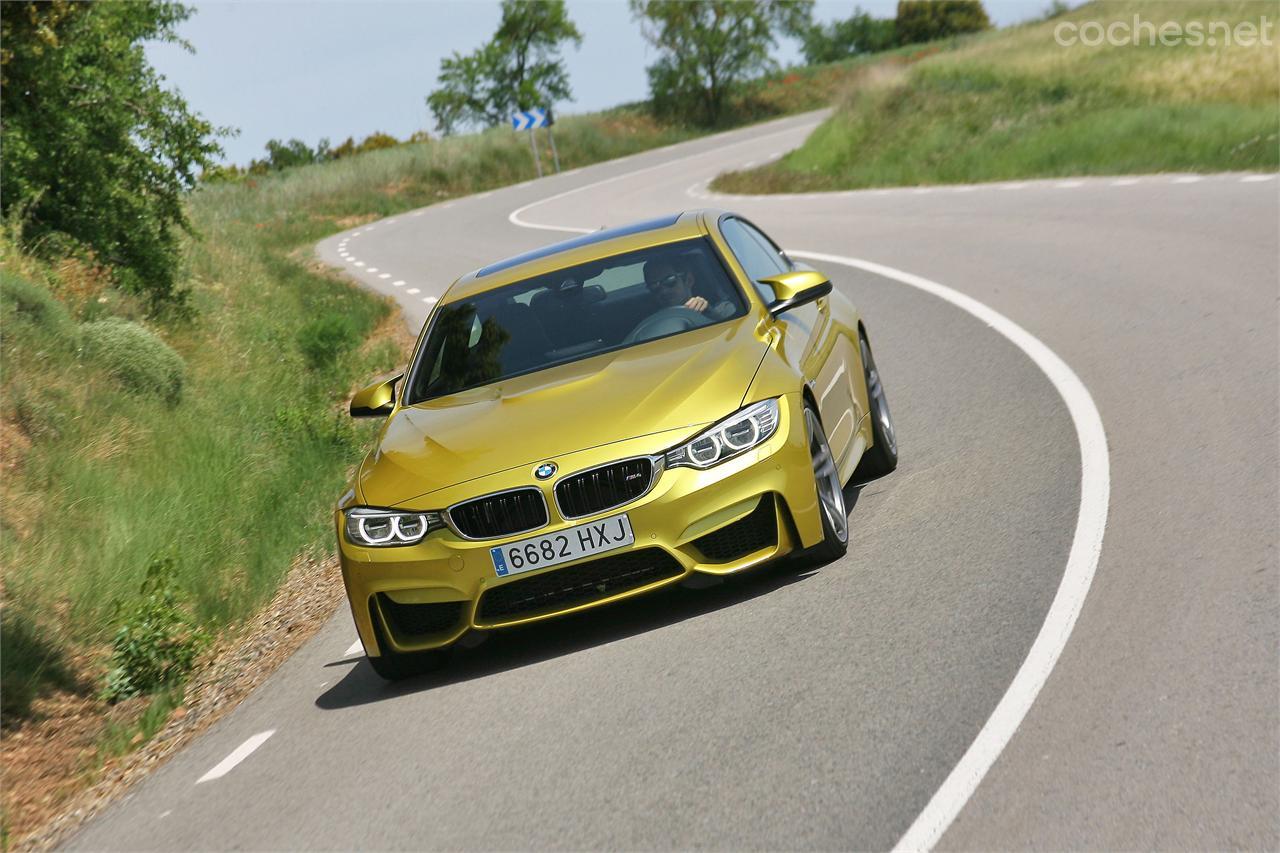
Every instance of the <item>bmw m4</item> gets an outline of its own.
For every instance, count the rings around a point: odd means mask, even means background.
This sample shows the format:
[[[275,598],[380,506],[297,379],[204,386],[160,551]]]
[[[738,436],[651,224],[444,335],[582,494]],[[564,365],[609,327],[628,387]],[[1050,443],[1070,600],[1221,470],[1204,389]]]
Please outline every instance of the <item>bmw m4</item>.
[[[729,212],[698,210],[593,233],[486,266],[456,280],[433,308],[404,373],[364,389],[351,402],[351,415],[386,419],[335,512],[342,573],[355,623],[373,669],[389,680],[440,666],[451,646],[470,631],[508,627],[596,607],[703,575],[731,575],[797,552],[824,562],[845,554],[849,535],[843,484],[884,475],[898,463],[894,427],[862,318],[822,273],[797,264],[754,224]]]

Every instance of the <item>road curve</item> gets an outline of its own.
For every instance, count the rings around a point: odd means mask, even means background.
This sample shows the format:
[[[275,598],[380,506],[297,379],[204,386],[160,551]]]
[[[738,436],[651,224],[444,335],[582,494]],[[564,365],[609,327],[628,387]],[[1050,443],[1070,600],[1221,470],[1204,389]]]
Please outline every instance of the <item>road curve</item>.
[[[75,849],[308,848],[888,848],[901,839],[977,736],[1009,688],[1047,618],[1067,564],[1082,499],[1079,440],[1063,397],[1021,348],[957,306],[892,278],[834,263],[824,268],[865,314],[897,419],[904,462],[895,474],[851,493],[851,549],[843,561],[811,569],[767,572],[705,591],[681,590],[492,638],[436,676],[388,687],[350,647],[355,634],[345,609],[242,705],[72,839]],[[719,171],[769,159],[798,144],[820,117],[807,114],[396,216],[322,241],[319,256],[402,302],[415,329],[452,278],[484,263],[559,238],[529,224],[584,229],[704,204],[739,209],[791,248],[872,261],[953,287],[1025,329],[1067,363],[1095,401],[1107,428],[1111,498],[1104,545],[1074,632],[1028,715],[940,842],[940,848],[1280,848],[1280,660],[1277,611],[1277,300],[1280,206],[1275,175],[1156,176],[781,197],[710,198],[705,183]]]

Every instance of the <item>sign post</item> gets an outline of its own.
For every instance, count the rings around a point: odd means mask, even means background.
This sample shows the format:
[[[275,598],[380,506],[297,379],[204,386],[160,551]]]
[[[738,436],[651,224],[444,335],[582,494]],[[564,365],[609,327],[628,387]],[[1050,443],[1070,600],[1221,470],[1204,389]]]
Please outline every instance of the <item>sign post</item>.
[[[528,130],[530,134],[530,142],[536,170],[538,177],[542,177],[541,165],[536,143],[536,128],[547,127],[556,169],[559,173],[558,153],[555,148],[554,141],[549,128],[553,121],[549,109],[539,108],[532,108],[526,111],[518,111],[512,114],[512,124],[516,131]]]

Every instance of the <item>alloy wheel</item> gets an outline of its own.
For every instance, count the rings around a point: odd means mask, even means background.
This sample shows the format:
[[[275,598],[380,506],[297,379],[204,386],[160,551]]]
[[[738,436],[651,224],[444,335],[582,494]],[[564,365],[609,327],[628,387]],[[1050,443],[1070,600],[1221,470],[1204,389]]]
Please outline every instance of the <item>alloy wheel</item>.
[[[806,425],[818,497],[824,515],[831,530],[841,543],[847,541],[848,522],[840,477],[824,432],[814,412],[806,406],[805,413]]]

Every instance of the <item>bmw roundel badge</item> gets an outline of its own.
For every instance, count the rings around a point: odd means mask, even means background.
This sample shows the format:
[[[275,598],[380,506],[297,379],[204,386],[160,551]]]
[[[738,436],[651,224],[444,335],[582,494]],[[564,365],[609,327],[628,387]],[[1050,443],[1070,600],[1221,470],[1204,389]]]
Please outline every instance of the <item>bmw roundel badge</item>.
[[[555,463],[549,462],[539,465],[534,471],[535,477],[540,480],[546,480],[553,476],[557,471],[557,467]]]

